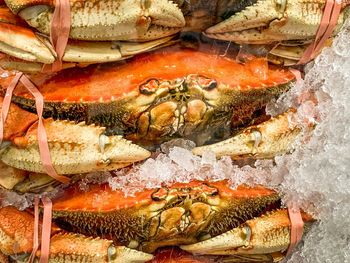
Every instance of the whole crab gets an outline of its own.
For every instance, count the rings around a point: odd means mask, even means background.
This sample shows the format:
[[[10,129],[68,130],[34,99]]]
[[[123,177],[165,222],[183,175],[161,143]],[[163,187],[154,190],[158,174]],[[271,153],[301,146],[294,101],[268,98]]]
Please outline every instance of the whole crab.
[[[37,85],[45,100],[44,107],[45,126],[48,134],[48,141],[55,169],[60,174],[73,174],[116,169],[150,157],[148,151],[126,141],[121,136],[143,146],[153,149],[155,145],[167,140],[180,137],[196,141],[198,146],[231,137],[238,128],[254,123],[260,116],[266,104],[288,90],[295,77],[290,71],[267,66],[267,61],[259,59],[240,64],[231,59],[218,56],[207,51],[195,51],[190,49],[168,48],[161,51],[137,57],[125,64],[102,66],[91,66],[84,69],[71,69],[52,76],[42,75],[31,78]],[[38,149],[35,108],[35,101],[20,84],[15,91],[12,99],[13,103],[8,119],[5,124],[5,142],[1,154],[1,161],[16,168],[39,173],[44,173]],[[231,156],[237,156],[257,153],[264,157],[289,150],[298,129],[289,125],[287,114],[257,126],[252,127],[247,136],[236,139],[239,143],[231,144]],[[0,84],[4,92],[11,78],[4,78]],[[240,150],[242,145],[246,145],[250,152]],[[275,144],[279,135],[284,142]],[[19,127],[16,119],[25,119]],[[204,146],[204,151],[211,146]],[[293,134],[286,137],[282,134]],[[275,136],[275,140],[268,137]]]
[[[226,181],[214,182],[192,182],[185,184],[177,184],[157,189],[147,189],[127,198],[121,190],[113,191],[106,185],[91,185],[88,191],[79,190],[78,185],[73,185],[64,192],[63,196],[53,201],[53,216],[55,224],[52,230],[50,261],[79,262],[85,261],[112,262],[144,262],[152,259],[152,254],[158,248],[166,246],[179,246],[184,250],[197,254],[216,255],[224,255],[232,260],[243,258],[261,262],[278,261],[283,258],[290,241],[290,222],[287,210],[281,207],[279,195],[274,191],[258,186],[252,188],[242,185],[235,190],[231,189]],[[28,212],[21,212],[11,207],[0,209],[0,251],[16,260],[25,260],[31,252],[34,217]],[[302,212],[304,222],[311,222],[312,218]]]

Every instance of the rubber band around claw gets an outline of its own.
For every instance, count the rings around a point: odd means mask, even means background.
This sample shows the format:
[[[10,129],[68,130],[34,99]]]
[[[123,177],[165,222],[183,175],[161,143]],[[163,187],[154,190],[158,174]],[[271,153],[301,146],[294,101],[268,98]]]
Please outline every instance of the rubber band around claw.
[[[41,254],[40,258],[39,263],[49,263],[50,247],[51,230],[52,216],[52,204],[51,200],[47,197],[43,197],[41,200],[43,204],[43,221],[42,228],[41,247],[41,251],[40,249]],[[37,196],[34,201],[35,201],[34,206],[34,226],[33,245],[33,249],[31,254],[28,260],[28,263],[33,263],[35,259],[37,250],[38,250],[39,246],[39,202],[40,200]]]
[[[327,0],[321,20],[320,25],[317,31],[316,36],[314,40],[308,47],[303,54],[301,58],[298,63],[298,65],[305,64],[314,59],[317,54],[322,48],[327,40],[332,34],[337,23],[341,9],[341,4],[336,0]]]
[[[289,255],[300,241],[301,241],[303,233],[304,223],[302,219],[301,213],[299,208],[295,208],[293,204],[288,206],[288,213],[290,220],[291,225],[290,230],[290,244],[287,251],[287,255]]]
[[[39,148],[40,158],[45,171],[48,175],[59,181],[63,183],[68,183],[70,179],[66,176],[58,175],[53,167],[49,148],[47,140],[47,136],[42,117],[43,113],[44,101],[42,94],[40,92],[30,80],[22,73],[17,73],[7,89],[5,94],[1,111],[0,126],[0,143],[2,142],[4,134],[4,128],[9,110],[11,102],[12,95],[14,90],[17,86],[18,82],[21,82],[28,91],[33,95],[35,99],[35,103],[38,117],[38,131],[37,136]]]
[[[56,59],[52,65],[44,65],[42,70],[43,72],[48,71],[54,71],[52,72],[58,71],[62,69],[63,58],[68,42],[70,32],[71,24],[71,13],[69,0],[55,0],[55,7],[51,22],[50,29],[50,40],[53,47],[57,55]]]

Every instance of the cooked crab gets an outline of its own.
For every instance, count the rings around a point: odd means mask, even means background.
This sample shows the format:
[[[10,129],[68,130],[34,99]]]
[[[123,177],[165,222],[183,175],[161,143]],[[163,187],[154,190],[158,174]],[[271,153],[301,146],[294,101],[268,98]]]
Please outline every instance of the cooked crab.
[[[11,14],[6,7],[0,7],[0,51],[16,58],[18,60],[4,57],[0,60],[0,65],[5,68],[10,69],[18,69],[18,62],[23,64],[19,69],[29,72],[39,72],[44,64],[50,64],[54,62],[56,58],[56,54],[48,40],[44,36],[37,34],[31,29],[26,27],[20,19]],[[119,42],[99,42],[77,41],[69,41],[64,55],[62,59],[65,62],[63,67],[71,67],[76,65],[83,66],[87,64],[98,63],[122,60],[138,53],[144,52],[166,44],[170,41],[172,37],[165,37],[158,39],[143,43]]]
[[[49,192],[55,189],[60,183],[50,176],[46,174],[35,173],[22,170],[9,166],[0,161],[0,190],[7,191],[14,191],[20,194],[29,193],[38,193]],[[69,175],[71,178],[71,183],[79,179],[83,176],[83,174],[79,176],[77,175]]]
[[[174,47],[138,57],[125,64],[102,66],[91,66],[84,69],[71,69],[52,76],[38,76],[31,78],[37,85],[45,100],[44,109],[45,123],[53,153],[54,162],[61,163],[62,167],[57,169],[57,173],[72,174],[90,171],[97,166],[112,169],[146,158],[149,152],[136,147],[117,147],[128,143],[117,136],[107,137],[117,134],[138,143],[154,146],[158,143],[176,137],[182,137],[194,140],[199,146],[209,141],[221,140],[231,135],[231,130],[250,123],[266,104],[287,90],[295,77],[290,71],[267,66],[267,61],[260,59],[252,60],[244,64],[240,64],[231,59],[218,56],[209,52],[180,49]],[[12,140],[15,144],[8,147],[1,157],[3,162],[14,167],[39,173],[43,173],[36,142],[36,126],[28,127],[37,121],[36,115],[15,107],[13,111],[14,116],[28,116],[22,127],[11,127],[11,118],[6,131],[12,136],[15,131],[28,132],[25,136]],[[22,108],[35,112],[35,101],[20,84],[15,91],[12,101]],[[80,156],[67,155],[67,145],[74,145],[80,140],[83,148],[76,147],[68,152]],[[4,90],[8,85],[10,78],[4,78],[0,83]],[[118,151],[118,157],[107,156],[116,149],[123,149]],[[61,119],[87,123],[76,124]],[[94,139],[89,142],[88,134]],[[59,143],[66,142],[65,148]],[[55,121],[49,118],[60,119]],[[105,128],[90,125],[98,125]]]
[[[53,201],[53,214],[54,222],[65,230],[67,234],[60,234],[60,230],[54,227],[50,255],[52,260],[59,256],[68,259],[72,253],[89,258],[99,255],[104,258],[113,258],[117,247],[125,249],[131,249],[130,256],[135,255],[137,249],[147,253],[152,253],[159,247],[181,245],[182,249],[201,254],[231,254],[234,259],[236,255],[243,255],[247,258],[269,257],[273,259],[281,259],[290,242],[290,223],[287,210],[280,207],[280,198],[276,192],[260,186],[252,188],[243,185],[234,190],[229,187],[226,181],[212,183],[198,182],[191,182],[187,184],[176,184],[158,189],[143,190],[130,197],[126,197],[121,190],[113,191],[106,185],[90,185],[90,190],[86,191],[79,190],[78,186],[74,185],[65,191],[64,195]],[[0,224],[0,250],[7,255],[22,255],[31,251],[32,237],[32,216],[25,212],[19,212],[12,208],[1,208],[0,213],[1,217]],[[304,221],[312,220],[307,215],[303,214]],[[95,250],[87,248],[99,244]],[[21,228],[16,227],[19,221],[23,224]],[[21,216],[24,220],[18,220],[17,214]],[[104,249],[98,253],[96,249]],[[137,254],[145,257],[147,254]]]
[[[76,124],[68,121],[55,121],[51,119],[45,119],[44,124],[47,134],[49,147],[53,165],[58,174],[71,174],[95,171],[112,170],[130,165],[135,162],[148,158],[150,154],[148,151],[124,139],[120,136],[108,136],[103,134],[105,129],[94,125],[85,125],[85,123]],[[1,160],[5,163],[24,170],[42,173],[45,172],[41,159],[38,146],[37,127],[38,117],[34,114],[21,109],[17,106],[12,104],[4,128],[4,135],[0,153]],[[0,105],[2,105],[2,99],[0,96]],[[24,120],[19,124],[18,119]]]
[[[231,127],[236,127],[249,123],[254,117],[254,113],[264,108],[266,104],[288,90],[295,77],[289,70],[272,67],[268,67],[266,60],[258,59],[250,61],[245,64],[239,64],[235,60],[219,56],[208,51],[198,51],[174,47],[136,57],[125,64],[92,66],[84,69],[71,69],[47,78],[41,76],[33,77],[32,81],[36,83],[45,100],[44,111],[44,116],[56,119],[66,119],[78,121],[85,121],[89,124],[94,123],[107,128],[107,134],[120,133],[135,141],[161,141],[167,138],[178,137],[192,138],[198,142],[202,140],[203,134],[221,138],[230,134]],[[35,113],[34,99],[20,84],[15,91],[12,101],[21,107]],[[0,83],[4,90],[8,82],[7,78]],[[228,134],[220,136],[219,132]]]

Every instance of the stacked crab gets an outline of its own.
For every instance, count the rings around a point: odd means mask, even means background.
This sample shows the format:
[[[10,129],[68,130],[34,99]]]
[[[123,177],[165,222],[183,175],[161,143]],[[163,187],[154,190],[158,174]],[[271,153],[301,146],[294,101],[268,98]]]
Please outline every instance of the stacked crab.
[[[250,187],[244,185],[232,190],[226,181],[190,181],[137,192],[134,196],[126,196],[122,190],[112,190],[108,184],[92,184],[84,191],[76,181],[92,172],[106,172],[137,165],[151,156],[151,151],[157,152],[160,144],[175,138],[184,138],[195,142],[197,147],[192,149],[193,154],[202,155],[209,151],[214,152],[217,157],[230,156],[235,161],[269,158],[292,151],[294,142],[301,133],[300,125],[290,121],[294,113],[293,109],[273,118],[265,114],[265,106],[288,91],[295,81],[295,74],[284,66],[296,64],[316,36],[326,3],[322,0],[205,1],[131,0],[94,0],[82,1],[70,0],[70,29],[68,42],[61,58],[51,40],[54,33],[50,27],[61,1],[0,0],[0,65],[3,69],[0,76],[1,114],[0,187],[21,194],[29,193],[44,194],[59,186],[61,190],[52,200],[53,204],[49,262],[144,262],[152,260],[171,260],[168,251],[160,248],[170,246],[182,247],[175,253],[186,262],[210,262],[211,258],[203,256],[196,259],[190,254],[215,255],[215,260],[227,260],[231,262],[276,262],[284,257],[291,241],[291,221],[278,193],[262,186]],[[38,260],[41,256],[40,251],[30,255],[34,247],[35,221],[32,210],[19,211],[14,207],[2,207],[0,213],[0,262]],[[44,142],[48,145],[52,168],[58,175],[70,178],[70,183],[63,185],[47,173],[41,146]],[[26,73],[25,79],[37,88],[43,99],[43,122],[36,101],[28,90],[19,72]],[[227,46],[228,41],[243,44],[255,44],[248,49],[255,51],[254,55],[244,54],[244,61],[237,60],[237,45]],[[338,32],[348,13],[346,4],[342,3],[333,34]],[[8,112],[4,110],[9,88],[16,84]],[[59,71],[47,70],[47,65],[61,61]],[[301,211],[303,222],[312,222],[312,218]],[[45,127],[46,141],[42,141],[40,126]],[[263,52],[264,58],[256,56]]]

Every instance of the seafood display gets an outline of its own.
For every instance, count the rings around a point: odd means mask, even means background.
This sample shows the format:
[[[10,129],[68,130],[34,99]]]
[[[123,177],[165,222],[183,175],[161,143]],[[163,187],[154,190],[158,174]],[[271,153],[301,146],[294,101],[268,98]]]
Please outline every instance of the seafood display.
[[[172,258],[178,262],[278,262],[287,256],[315,220],[307,212],[294,210],[282,201],[282,193],[264,186],[239,184],[235,189],[227,180],[187,180],[138,190],[131,196],[105,182],[92,180],[85,188],[79,184],[89,175],[119,177],[121,172],[134,169],[161,153],[163,144],[176,140],[192,141],[191,152],[198,157],[211,153],[218,159],[229,156],[232,163],[238,165],[242,162],[253,167],[257,159],[271,159],[292,152],[305,127],[312,129],[314,124],[293,122],[296,110],[290,106],[276,116],[270,116],[265,108],[285,95],[301,77],[292,64],[302,70],[302,65],[313,59],[325,45],[329,45],[349,15],[349,2],[333,2],[333,14],[328,20],[329,28],[323,28],[330,2],[325,0],[239,1],[181,1],[157,0],[153,1],[97,0],[82,1],[64,0],[50,1],[0,0],[0,262],[81,262],[172,262]],[[13,206],[1,205],[1,191],[30,197],[30,203],[25,211]],[[37,200],[47,198],[51,196],[52,205],[48,210],[46,201],[40,207]],[[64,176],[68,180],[60,182],[52,173]],[[311,94],[306,94],[304,99],[317,103]],[[47,224],[47,211],[53,222]],[[47,146],[49,152],[43,152],[43,145]]]

